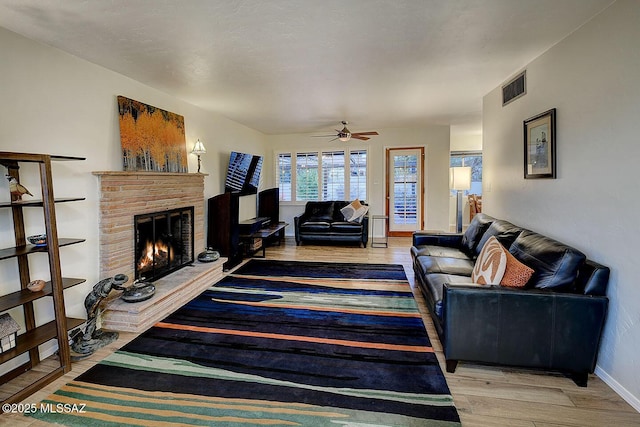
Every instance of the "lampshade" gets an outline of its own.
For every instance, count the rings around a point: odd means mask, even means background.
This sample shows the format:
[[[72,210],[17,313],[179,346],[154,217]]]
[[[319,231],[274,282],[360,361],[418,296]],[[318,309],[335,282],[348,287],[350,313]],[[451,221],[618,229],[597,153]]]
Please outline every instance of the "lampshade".
[[[471,167],[451,167],[450,170],[450,188],[454,190],[469,190],[471,187]]]
[[[191,153],[198,155],[200,155],[206,153],[206,150],[202,142],[198,139],[193,148],[193,149]]]

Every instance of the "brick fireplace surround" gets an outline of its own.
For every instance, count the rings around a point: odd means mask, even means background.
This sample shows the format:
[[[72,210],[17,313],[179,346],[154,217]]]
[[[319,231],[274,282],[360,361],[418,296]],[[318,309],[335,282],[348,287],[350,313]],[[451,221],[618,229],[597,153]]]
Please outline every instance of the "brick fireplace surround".
[[[92,172],[98,177],[100,190],[99,220],[100,260],[100,278],[112,277],[120,272],[130,277],[129,285],[135,276],[134,257],[134,215],[156,212],[182,207],[194,206],[194,250],[196,254],[205,249],[204,214],[204,174],[101,171]],[[137,303],[127,303],[118,298],[108,302],[102,318],[102,327],[114,330],[137,332],[142,332],[222,278],[222,260],[216,262],[204,264],[196,262],[154,282],[156,293],[150,300]]]

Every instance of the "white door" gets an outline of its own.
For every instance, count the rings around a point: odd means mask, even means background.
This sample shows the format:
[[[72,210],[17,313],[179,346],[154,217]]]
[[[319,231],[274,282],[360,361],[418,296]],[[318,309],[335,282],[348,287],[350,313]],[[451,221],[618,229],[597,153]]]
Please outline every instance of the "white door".
[[[387,197],[388,203],[387,210],[389,218],[389,236],[406,236],[415,231],[423,228],[423,182],[424,148],[409,148],[397,149],[393,148],[387,150]]]

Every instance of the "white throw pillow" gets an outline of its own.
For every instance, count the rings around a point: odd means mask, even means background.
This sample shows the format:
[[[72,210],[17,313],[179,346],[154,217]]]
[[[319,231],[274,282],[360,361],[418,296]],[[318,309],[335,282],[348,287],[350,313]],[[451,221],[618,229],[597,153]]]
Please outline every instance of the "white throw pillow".
[[[364,217],[368,211],[369,207],[365,205],[361,205],[361,206],[356,212],[354,216],[351,220],[357,222],[361,223]]]
[[[344,207],[340,210],[344,217],[345,221],[354,221],[357,217],[358,211],[363,206],[358,199],[357,199],[352,202]]]
[[[481,251],[476,261],[471,278],[474,283],[485,285],[499,285],[505,273],[507,263],[507,259],[504,248],[493,235],[487,241]]]

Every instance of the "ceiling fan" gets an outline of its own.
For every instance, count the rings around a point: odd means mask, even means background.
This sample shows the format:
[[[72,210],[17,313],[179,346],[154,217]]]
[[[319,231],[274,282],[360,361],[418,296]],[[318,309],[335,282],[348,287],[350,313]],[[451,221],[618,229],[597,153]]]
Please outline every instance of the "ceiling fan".
[[[337,134],[327,135],[320,135],[314,137],[334,137],[330,142],[337,139],[343,142],[347,142],[352,138],[361,140],[365,141],[371,139],[367,136],[379,135],[377,131],[351,133],[351,132],[347,127],[348,121],[342,121],[343,126],[343,130],[336,130]]]

